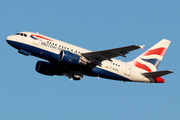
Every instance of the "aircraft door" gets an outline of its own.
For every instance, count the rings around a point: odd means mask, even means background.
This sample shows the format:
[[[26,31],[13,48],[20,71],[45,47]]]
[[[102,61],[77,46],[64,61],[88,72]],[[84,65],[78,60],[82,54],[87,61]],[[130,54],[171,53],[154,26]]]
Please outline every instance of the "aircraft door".
[[[125,74],[129,76],[130,76],[131,72],[131,65],[130,64],[126,64]]]
[[[37,38],[38,39],[33,39],[33,44],[38,45],[39,45],[39,39]]]

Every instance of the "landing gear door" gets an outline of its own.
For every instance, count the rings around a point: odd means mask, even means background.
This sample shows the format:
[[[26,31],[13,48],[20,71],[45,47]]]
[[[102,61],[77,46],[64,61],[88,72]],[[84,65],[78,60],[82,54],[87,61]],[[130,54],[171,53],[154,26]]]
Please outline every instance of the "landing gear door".
[[[131,72],[131,65],[127,64],[126,65],[125,74],[129,76],[130,76]]]

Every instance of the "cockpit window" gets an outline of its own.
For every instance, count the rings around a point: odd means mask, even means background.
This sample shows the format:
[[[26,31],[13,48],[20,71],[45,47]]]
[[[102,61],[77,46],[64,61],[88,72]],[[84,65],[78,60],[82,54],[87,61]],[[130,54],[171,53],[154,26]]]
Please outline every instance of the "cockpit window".
[[[20,35],[26,37],[27,37],[27,34],[19,33],[14,34],[16,35]]]
[[[14,35],[19,35],[21,33],[17,33]]]

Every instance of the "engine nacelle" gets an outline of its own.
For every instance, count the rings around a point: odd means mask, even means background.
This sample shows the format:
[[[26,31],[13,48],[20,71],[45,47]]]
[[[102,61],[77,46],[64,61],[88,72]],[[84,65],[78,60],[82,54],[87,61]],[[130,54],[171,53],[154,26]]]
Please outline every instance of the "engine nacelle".
[[[37,72],[45,75],[53,76],[54,75],[53,68],[53,64],[47,62],[39,61],[36,63],[36,67],[35,68]]]
[[[52,58],[57,61],[59,61],[64,62],[69,64],[78,65],[78,64],[81,65],[88,65],[86,64],[91,62],[89,61],[85,58],[86,57],[80,56],[78,55],[68,51],[62,50],[61,50],[59,55],[55,54],[52,54],[51,57]]]
[[[54,75],[61,75],[59,76],[63,75],[68,76],[66,77],[73,78],[75,80],[79,80],[83,78],[83,73],[79,71],[76,70],[71,73],[73,74],[69,74],[69,71],[63,70],[62,72],[61,68],[57,67],[52,64],[48,62],[40,61],[39,60],[36,64],[36,67],[35,68],[37,72],[42,74],[45,75],[53,76]]]

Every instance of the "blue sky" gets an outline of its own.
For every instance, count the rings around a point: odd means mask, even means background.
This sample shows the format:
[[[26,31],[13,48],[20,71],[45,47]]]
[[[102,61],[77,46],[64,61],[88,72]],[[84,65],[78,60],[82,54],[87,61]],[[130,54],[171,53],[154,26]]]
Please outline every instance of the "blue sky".
[[[1,67],[0,72],[0,120],[60,120],[76,120],[74,119],[85,120],[99,119],[108,120],[117,120],[121,119],[126,120],[138,119],[155,120],[167,120],[172,119],[176,120],[180,119],[180,101],[179,88],[180,82],[179,75],[179,61],[180,17],[180,0],[140,0],[136,1],[132,0],[114,0],[110,1],[104,0],[93,0],[89,1],[81,0],[53,0],[49,1],[45,0],[33,0],[29,1],[19,0],[6,0],[0,2],[0,13],[1,17],[0,28],[1,32],[0,41],[1,46],[0,51],[1,58],[0,63]],[[174,73],[163,77],[166,83],[162,84],[125,83],[120,81],[116,81],[85,76],[81,81],[71,81],[66,77],[55,76],[51,77],[42,75],[35,71],[35,65],[39,58],[33,57],[27,57],[20,54],[13,48],[7,44],[5,40],[7,36],[14,34],[21,31],[26,31],[37,32],[76,45],[94,51],[120,47],[133,44],[140,45],[146,45],[143,51],[139,49],[128,54],[127,58],[117,57],[123,61],[130,61],[162,39],[168,39],[172,41],[171,45],[167,51],[163,60],[160,65],[158,70],[173,70]]]

